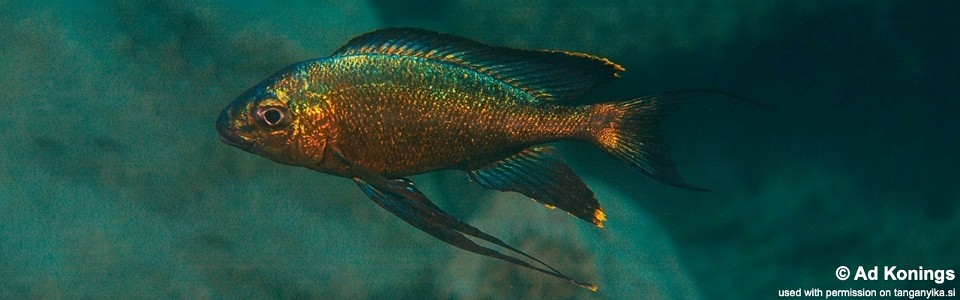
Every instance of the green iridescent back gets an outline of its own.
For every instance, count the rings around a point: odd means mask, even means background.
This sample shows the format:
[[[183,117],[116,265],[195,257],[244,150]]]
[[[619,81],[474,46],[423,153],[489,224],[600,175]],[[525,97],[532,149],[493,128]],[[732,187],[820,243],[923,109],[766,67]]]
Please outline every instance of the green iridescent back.
[[[417,174],[439,169],[472,169],[503,158],[531,145],[557,140],[575,138],[585,129],[592,110],[586,106],[577,107],[545,102],[525,91],[483,73],[458,65],[415,57],[396,55],[361,54],[335,57],[310,65],[310,86],[319,88],[321,105],[328,110],[334,133],[328,146],[336,147],[359,164],[392,177]]]

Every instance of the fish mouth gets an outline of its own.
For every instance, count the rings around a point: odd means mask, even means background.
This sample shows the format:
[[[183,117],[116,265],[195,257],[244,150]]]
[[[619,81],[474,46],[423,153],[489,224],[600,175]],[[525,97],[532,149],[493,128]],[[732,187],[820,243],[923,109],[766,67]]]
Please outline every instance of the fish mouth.
[[[241,137],[233,135],[227,136],[221,133],[219,137],[221,141],[225,144],[245,150],[252,148],[252,143],[242,139]]]
[[[228,124],[229,116],[228,110],[224,110],[219,117],[216,123],[216,128],[219,135],[219,139],[225,144],[248,151],[253,146],[253,142],[236,133],[235,131],[231,130]]]

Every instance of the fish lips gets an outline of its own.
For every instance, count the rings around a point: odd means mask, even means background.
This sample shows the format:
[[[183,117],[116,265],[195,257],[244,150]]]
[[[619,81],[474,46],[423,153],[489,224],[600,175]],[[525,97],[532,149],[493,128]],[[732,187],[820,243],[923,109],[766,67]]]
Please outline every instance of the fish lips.
[[[222,111],[216,122],[216,127],[220,140],[225,144],[248,151],[253,147],[253,142],[241,136],[232,129],[230,125],[230,120],[233,120],[231,111],[228,107]]]

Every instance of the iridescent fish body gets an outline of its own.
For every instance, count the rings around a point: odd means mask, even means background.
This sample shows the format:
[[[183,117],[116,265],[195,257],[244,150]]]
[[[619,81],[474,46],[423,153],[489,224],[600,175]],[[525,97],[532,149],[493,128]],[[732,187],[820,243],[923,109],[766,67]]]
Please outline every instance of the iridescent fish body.
[[[470,178],[487,188],[522,193],[550,207],[556,207],[601,227],[606,216],[592,192],[546,143],[567,140],[588,142],[624,161],[656,180],[683,188],[700,190],[682,181],[655,132],[656,122],[682,93],[653,95],[634,99],[589,105],[573,105],[568,103],[593,87],[615,79],[625,69],[609,60],[586,54],[555,51],[530,51],[486,46],[463,38],[417,29],[385,29],[356,37],[327,58],[309,60],[289,66],[242,94],[222,111],[216,125],[223,142],[284,164],[299,166],[352,179],[372,200],[412,225],[452,245],[487,256],[498,258],[561,278],[594,291],[597,287],[574,280],[553,268],[491,236],[444,213],[403,177],[437,170],[452,169],[467,171]],[[481,239],[515,252],[541,264],[545,269],[474,243],[466,235]]]

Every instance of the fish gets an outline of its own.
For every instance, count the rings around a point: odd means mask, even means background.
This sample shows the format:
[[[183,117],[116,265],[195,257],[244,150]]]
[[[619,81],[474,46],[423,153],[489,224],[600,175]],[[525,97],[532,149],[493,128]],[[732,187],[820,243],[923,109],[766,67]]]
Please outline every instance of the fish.
[[[684,189],[699,191],[707,190],[683,181],[657,129],[657,123],[687,97],[704,91],[675,91],[613,101],[583,102],[578,98],[591,89],[619,78],[626,68],[605,58],[578,52],[546,50],[524,50],[486,45],[463,37],[415,28],[389,28],[366,33],[352,39],[328,56],[291,64],[245,91],[221,110],[215,125],[221,142],[280,163],[351,179],[375,203],[416,228],[452,246],[550,275],[595,292],[598,286],[573,279],[540,260],[452,216],[431,202],[407,177],[440,170],[463,170],[469,179],[488,189],[520,193],[550,208],[557,208],[601,228],[607,216],[594,194],[549,143],[567,141],[589,143],[658,182]],[[525,258],[525,260],[476,243],[473,239],[483,240]]]

